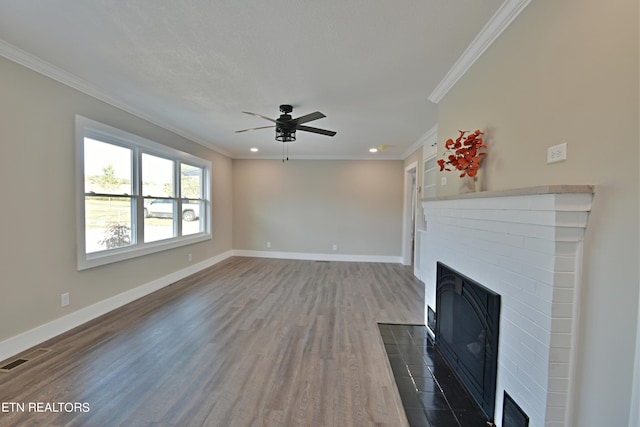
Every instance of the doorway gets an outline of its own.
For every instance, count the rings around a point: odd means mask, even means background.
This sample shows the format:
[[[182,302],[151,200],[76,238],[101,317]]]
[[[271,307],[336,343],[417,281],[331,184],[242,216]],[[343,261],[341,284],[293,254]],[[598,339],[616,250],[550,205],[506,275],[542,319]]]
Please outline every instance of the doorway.
[[[404,203],[403,234],[402,259],[403,265],[412,266],[414,262],[415,244],[415,217],[417,198],[417,162],[414,162],[405,167],[404,194]]]

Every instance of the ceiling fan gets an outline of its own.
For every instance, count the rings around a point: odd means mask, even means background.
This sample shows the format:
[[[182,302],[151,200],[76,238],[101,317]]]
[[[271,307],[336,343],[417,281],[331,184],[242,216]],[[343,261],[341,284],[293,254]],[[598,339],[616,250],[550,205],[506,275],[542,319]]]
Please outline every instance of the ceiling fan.
[[[299,130],[333,137],[337,132],[328,130],[302,125],[305,123],[326,117],[324,114],[318,111],[296,118],[292,118],[291,114],[293,107],[287,104],[282,104],[279,108],[282,113],[278,119],[274,119],[258,114],[244,111],[243,113],[257,116],[274,123],[273,125],[240,130],[236,131],[236,133],[275,127],[276,133],[276,140],[283,142],[292,142],[296,140],[295,132]]]

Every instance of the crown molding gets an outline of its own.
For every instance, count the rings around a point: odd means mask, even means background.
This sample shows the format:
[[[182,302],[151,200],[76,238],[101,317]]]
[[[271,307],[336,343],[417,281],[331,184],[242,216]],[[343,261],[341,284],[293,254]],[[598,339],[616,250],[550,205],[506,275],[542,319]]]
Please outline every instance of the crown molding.
[[[437,124],[433,126],[415,142],[405,151],[402,157],[404,161],[405,160],[426,143],[433,140],[435,143],[437,136],[437,128],[438,128]]]
[[[401,161],[405,159],[405,157],[398,155],[381,155],[378,153],[375,154],[367,155],[299,155],[291,154],[288,156],[290,161],[301,160],[313,160],[354,161]],[[280,155],[254,155],[256,156],[241,154],[243,155],[237,155],[232,158],[235,160],[278,160],[282,161],[283,157]]]
[[[85,80],[77,76],[14,46],[0,39],[0,56],[4,57],[16,63],[63,84],[110,105],[133,115],[171,132],[212,150],[222,155],[232,158],[230,153],[196,136],[175,127],[165,122],[151,116],[138,109],[137,109],[99,89]]]
[[[438,126],[437,124],[432,127],[424,134],[423,134],[415,144],[422,145],[426,143],[432,142],[436,142],[437,136]]]
[[[0,56],[5,58],[65,85],[126,112],[214,151],[231,159],[276,159],[281,160],[282,156],[264,156],[236,155],[211,143],[151,116],[100,90],[83,79],[48,62],[43,60],[0,39]],[[404,160],[401,155],[388,156],[364,155],[338,155],[334,156],[328,155],[290,155],[291,159],[308,160]]]
[[[489,21],[467,48],[447,74],[427,99],[437,105],[447,93],[499,36],[527,6],[532,0],[506,0],[500,7]]]

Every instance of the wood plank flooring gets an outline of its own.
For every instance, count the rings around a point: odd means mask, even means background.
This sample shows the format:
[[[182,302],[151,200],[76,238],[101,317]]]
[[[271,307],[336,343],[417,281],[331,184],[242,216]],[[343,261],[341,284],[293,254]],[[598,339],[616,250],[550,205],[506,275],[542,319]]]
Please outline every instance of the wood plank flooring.
[[[0,426],[307,426],[408,426],[376,322],[422,324],[424,305],[423,285],[404,266],[393,264],[299,261],[234,257],[90,322],[39,346],[51,351],[0,376]],[[64,402],[86,404],[73,411]]]

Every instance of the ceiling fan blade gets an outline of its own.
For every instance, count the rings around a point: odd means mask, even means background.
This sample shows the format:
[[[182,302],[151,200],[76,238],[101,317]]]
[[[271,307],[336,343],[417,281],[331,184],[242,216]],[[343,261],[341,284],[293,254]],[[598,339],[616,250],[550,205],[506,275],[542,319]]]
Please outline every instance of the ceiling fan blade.
[[[276,120],[259,114],[250,112],[243,111],[243,113],[259,117],[272,122],[275,123],[276,123]]]
[[[275,126],[275,125],[273,126],[267,126],[252,128],[235,131],[235,133],[239,133],[243,132],[256,130],[261,129],[270,128],[274,128]]]
[[[335,136],[337,132],[313,127],[305,126],[297,126],[297,130],[300,130],[315,133],[324,135],[329,136]]]
[[[301,116],[295,119],[293,119],[297,124],[301,124],[326,117],[322,112],[316,111],[316,112]]]

